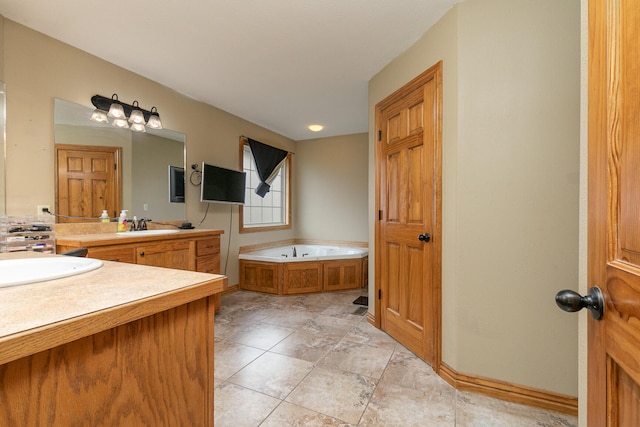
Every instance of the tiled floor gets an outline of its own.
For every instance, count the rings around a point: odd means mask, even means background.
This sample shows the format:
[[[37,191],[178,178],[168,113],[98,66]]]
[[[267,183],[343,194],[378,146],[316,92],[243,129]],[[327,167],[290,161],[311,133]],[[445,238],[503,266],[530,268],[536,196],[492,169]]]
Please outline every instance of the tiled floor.
[[[516,427],[521,426],[577,426],[577,418],[497,400],[472,393],[456,391],[433,372],[430,367],[389,336],[369,324],[365,315],[354,314],[359,306],[351,304],[362,292],[354,291],[300,296],[278,297],[242,291],[223,297],[221,310],[215,320],[215,427],[270,426],[458,426]]]

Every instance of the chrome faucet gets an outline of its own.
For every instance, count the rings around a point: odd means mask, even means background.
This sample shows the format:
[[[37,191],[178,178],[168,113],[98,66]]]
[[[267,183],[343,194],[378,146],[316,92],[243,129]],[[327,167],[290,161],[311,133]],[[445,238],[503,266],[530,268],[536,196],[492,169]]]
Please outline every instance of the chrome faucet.
[[[291,256],[296,257],[297,257],[296,247],[294,245],[293,250],[293,255]]]

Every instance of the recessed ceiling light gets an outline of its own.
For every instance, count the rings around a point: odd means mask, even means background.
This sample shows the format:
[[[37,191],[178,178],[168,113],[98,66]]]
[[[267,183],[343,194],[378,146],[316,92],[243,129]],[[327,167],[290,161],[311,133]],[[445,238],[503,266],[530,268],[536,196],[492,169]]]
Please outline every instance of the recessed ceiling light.
[[[316,124],[313,124],[308,126],[308,129],[314,132],[318,132],[322,130],[324,127],[324,126]]]

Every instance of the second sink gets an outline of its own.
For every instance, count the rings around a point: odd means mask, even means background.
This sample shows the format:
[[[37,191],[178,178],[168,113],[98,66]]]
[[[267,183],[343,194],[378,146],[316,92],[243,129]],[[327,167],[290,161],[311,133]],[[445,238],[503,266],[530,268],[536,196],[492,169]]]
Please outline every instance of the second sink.
[[[158,235],[173,234],[178,232],[180,230],[170,229],[158,229],[156,230],[149,230],[133,231],[117,232],[116,235],[123,237],[132,237],[144,235]]]

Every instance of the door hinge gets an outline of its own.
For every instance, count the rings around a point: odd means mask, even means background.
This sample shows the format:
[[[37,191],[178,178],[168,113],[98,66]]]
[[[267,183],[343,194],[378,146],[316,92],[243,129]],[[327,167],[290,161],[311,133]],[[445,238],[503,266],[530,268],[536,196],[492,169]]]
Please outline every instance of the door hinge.
[[[378,299],[381,300],[381,297],[382,293],[380,288],[378,291]]]
[[[382,139],[382,133],[380,129],[378,132],[378,141],[381,141]]]

